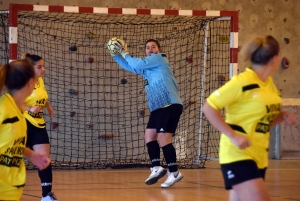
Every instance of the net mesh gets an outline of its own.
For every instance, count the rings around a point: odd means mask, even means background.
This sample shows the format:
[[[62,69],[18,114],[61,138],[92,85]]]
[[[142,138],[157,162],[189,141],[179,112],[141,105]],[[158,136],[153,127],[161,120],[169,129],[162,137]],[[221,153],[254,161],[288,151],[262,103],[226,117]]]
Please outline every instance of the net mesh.
[[[9,16],[7,11],[0,11],[0,60],[1,64],[6,63],[10,60],[9,59],[8,52],[9,54],[8,47],[8,37],[9,39],[8,32],[8,18]]]
[[[8,18],[9,16],[7,11],[0,11],[0,65],[4,64],[9,62],[9,54],[8,56],[9,50],[8,51],[9,46],[8,39],[9,39],[8,26]],[[2,90],[1,92],[0,90],[0,95],[3,95],[5,91],[6,90]]]
[[[142,77],[126,71],[120,68],[111,57],[105,45],[109,38],[116,37],[122,38],[127,42],[131,55],[135,57],[144,57],[145,41],[151,38],[158,40],[167,56],[179,86],[181,97],[184,103],[184,109],[173,141],[177,154],[178,165],[182,168],[197,168],[204,167],[207,160],[216,159],[219,147],[219,133],[208,122],[202,114],[201,107],[206,97],[229,77],[230,21],[212,17],[136,15],[114,15],[35,12],[18,12],[18,56],[25,52],[42,56],[45,60],[46,72],[44,79],[49,96],[49,100],[55,111],[55,116],[52,120],[46,115],[47,128],[50,139],[53,168],[113,168],[149,166],[150,163],[143,137],[149,115]],[[161,151],[162,164],[166,165]],[[34,168],[29,162],[27,168]]]

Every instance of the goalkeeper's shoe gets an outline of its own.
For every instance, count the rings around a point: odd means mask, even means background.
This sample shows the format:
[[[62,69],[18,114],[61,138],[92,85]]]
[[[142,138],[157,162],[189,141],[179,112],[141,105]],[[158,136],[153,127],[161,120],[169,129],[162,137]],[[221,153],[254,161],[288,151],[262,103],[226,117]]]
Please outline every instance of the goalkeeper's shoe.
[[[156,183],[159,179],[166,175],[167,171],[163,167],[159,166],[154,166],[156,167],[150,168],[151,172],[150,176],[145,180],[145,182],[147,185],[151,185]]]
[[[163,183],[161,185],[162,188],[166,188],[170,187],[175,184],[175,183],[179,181],[183,178],[182,174],[178,171],[176,172],[168,172],[168,176],[167,180]]]

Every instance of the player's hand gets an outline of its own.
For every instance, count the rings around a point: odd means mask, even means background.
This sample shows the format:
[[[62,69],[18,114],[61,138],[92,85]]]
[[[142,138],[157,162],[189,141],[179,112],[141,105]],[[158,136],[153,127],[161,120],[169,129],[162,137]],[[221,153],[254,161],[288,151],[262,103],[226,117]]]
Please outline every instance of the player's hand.
[[[113,44],[115,45],[115,47],[116,51],[120,54],[125,58],[126,55],[129,54],[127,44],[122,39],[118,39],[118,43]]]
[[[49,157],[48,157],[46,153],[34,152],[33,152],[30,157],[29,160],[37,167],[38,167],[39,170],[42,170],[48,167],[51,161]]]
[[[50,106],[46,109],[48,110],[48,115],[49,113],[51,120],[54,116],[54,111],[52,107]]]
[[[236,136],[235,134],[232,138],[231,136],[231,140],[233,143],[234,144],[240,149],[244,149],[252,145],[248,138],[247,138],[244,136],[236,134]]]
[[[283,115],[283,117],[285,124],[291,126],[291,125],[295,125],[296,123],[296,118],[294,114],[289,112],[285,112]]]
[[[41,111],[42,109],[42,107],[40,106],[32,106],[29,110],[29,112],[32,112],[36,114],[37,113]]]

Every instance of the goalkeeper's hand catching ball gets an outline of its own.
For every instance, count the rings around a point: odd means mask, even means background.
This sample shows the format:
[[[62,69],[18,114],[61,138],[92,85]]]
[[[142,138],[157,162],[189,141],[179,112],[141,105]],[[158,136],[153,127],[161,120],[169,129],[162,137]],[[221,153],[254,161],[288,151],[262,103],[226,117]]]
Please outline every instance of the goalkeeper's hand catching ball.
[[[126,55],[129,54],[127,44],[122,39],[118,39],[118,42],[114,44],[115,48],[116,51],[121,55],[123,56],[121,57],[125,58]]]

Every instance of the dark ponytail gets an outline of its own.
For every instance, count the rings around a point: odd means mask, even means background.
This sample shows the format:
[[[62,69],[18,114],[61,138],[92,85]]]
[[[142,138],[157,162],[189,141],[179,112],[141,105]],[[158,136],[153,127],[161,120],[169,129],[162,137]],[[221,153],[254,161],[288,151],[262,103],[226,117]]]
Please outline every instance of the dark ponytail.
[[[23,88],[28,82],[31,78],[35,78],[35,73],[34,69],[32,65],[26,61],[22,60],[18,60],[8,63],[10,64],[5,64],[1,65],[0,70],[0,90],[1,92],[4,86],[4,84],[9,91],[13,90],[17,90]]]
[[[43,58],[37,55],[35,55],[27,53],[23,53],[21,59],[25,60],[30,63],[34,66],[37,62],[43,59]]]

